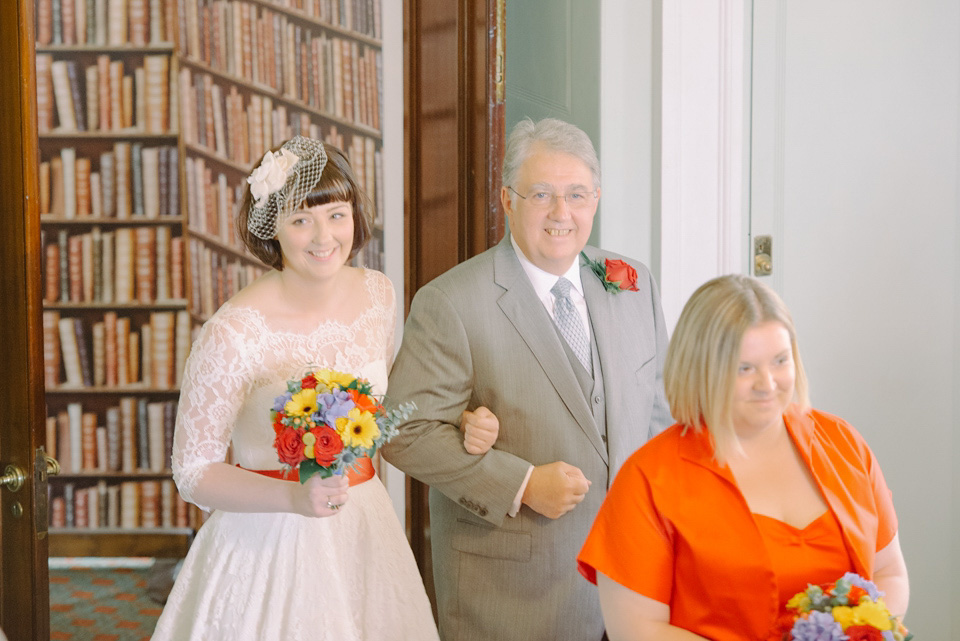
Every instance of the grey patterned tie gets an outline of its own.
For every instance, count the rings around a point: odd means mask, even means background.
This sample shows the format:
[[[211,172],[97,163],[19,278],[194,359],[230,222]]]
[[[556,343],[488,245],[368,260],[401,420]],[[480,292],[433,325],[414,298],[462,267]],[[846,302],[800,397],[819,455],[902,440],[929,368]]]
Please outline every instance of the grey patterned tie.
[[[588,373],[592,373],[592,362],[590,354],[590,345],[582,318],[570,298],[569,293],[572,283],[564,277],[560,277],[550,292],[555,296],[554,311],[554,317],[561,334]]]

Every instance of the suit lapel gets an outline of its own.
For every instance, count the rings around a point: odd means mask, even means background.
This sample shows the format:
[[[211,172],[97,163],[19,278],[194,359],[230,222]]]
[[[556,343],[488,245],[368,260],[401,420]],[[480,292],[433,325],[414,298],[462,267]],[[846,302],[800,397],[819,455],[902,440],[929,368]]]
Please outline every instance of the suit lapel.
[[[593,271],[585,263],[581,265],[580,275],[591,323],[594,329],[595,338],[601,363],[609,367],[613,364],[623,360],[622,350],[628,343],[620,340],[620,326],[614,305],[619,294],[613,294],[608,292]],[[616,374],[611,367],[608,378],[605,369],[604,386],[616,385]]]
[[[591,412],[572,370],[550,316],[537,296],[514,252],[508,235],[498,244],[494,262],[495,270],[494,281],[505,290],[497,302],[501,310],[523,339],[571,414],[597,450],[606,459],[607,455]]]

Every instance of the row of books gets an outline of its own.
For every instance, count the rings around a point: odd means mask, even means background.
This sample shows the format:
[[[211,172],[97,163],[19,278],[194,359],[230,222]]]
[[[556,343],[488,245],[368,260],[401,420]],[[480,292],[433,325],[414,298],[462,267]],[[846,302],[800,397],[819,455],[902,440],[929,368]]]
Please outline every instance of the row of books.
[[[216,0],[197,8],[198,42],[188,39],[181,49],[184,58],[200,62],[220,72],[270,89],[278,95],[305,103],[311,107],[341,119],[376,129],[380,128],[380,95],[382,59],[379,49],[352,39],[331,35],[319,28],[309,28],[261,5],[241,0]]]
[[[236,84],[230,83],[225,87],[210,73],[193,73],[188,67],[180,71],[180,91],[183,132],[182,137],[187,144],[204,148],[208,153],[245,169],[257,162],[267,150],[298,134],[327,140],[343,148],[343,140],[357,138],[363,141],[365,148],[375,148],[376,139],[356,133],[344,137],[335,125],[321,128],[320,118],[306,111],[290,108],[267,95],[241,91]]]
[[[37,0],[36,18],[37,28],[36,42],[38,46],[67,45],[119,46],[127,44],[135,46],[174,42],[176,25],[176,0]]]
[[[192,157],[188,156],[185,161],[188,222],[189,229],[216,239],[242,253],[244,251],[237,238],[234,223],[237,204],[241,201],[246,182],[242,180],[231,182],[224,172],[215,173],[202,156]]]
[[[135,303],[146,304],[184,301],[184,242],[182,236],[172,237],[170,226],[142,227],[123,227],[104,232],[96,225],[89,232],[71,234],[65,229],[58,230],[55,241],[44,243],[45,260],[44,277],[44,302],[49,303]]]
[[[204,518],[199,509],[187,503],[180,497],[172,480],[126,481],[112,484],[102,480],[94,485],[85,485],[75,482],[64,483],[54,491],[51,485],[50,509],[50,526],[56,528],[96,529],[115,528],[133,529],[144,528],[199,528]]]
[[[191,279],[191,308],[194,313],[205,319],[210,317],[227,300],[266,271],[262,265],[245,261],[233,256],[229,256],[196,238],[190,238]]]
[[[100,54],[94,64],[82,66],[82,61],[74,59],[58,59],[48,53],[38,53],[36,58],[37,108],[38,133],[42,134],[84,131],[93,132],[140,132],[150,134],[164,134],[176,131],[176,114],[171,109],[172,77],[169,54],[142,55],[142,64],[127,68],[128,63],[114,55]]]
[[[180,215],[178,150],[176,146],[144,146],[141,142],[115,142],[112,149],[92,157],[78,154],[75,147],[64,147],[54,156],[40,164],[40,208],[42,214],[50,214],[70,219],[88,217],[127,219],[139,217],[152,219]]]
[[[285,8],[298,10],[308,15],[313,16],[322,21],[377,39],[382,39],[381,20],[381,0],[270,0],[274,5]]]
[[[104,313],[103,320],[91,322],[79,317],[61,317],[60,312],[48,310],[42,313],[44,356],[44,379],[46,389],[93,387],[139,386],[145,388],[174,389],[182,381],[183,367],[191,345],[192,333],[189,313],[184,310],[151,312],[148,321],[136,328],[132,318],[111,311]]]
[[[116,405],[108,407],[100,414],[94,411],[86,411],[81,402],[68,403],[65,408],[46,419],[46,434],[48,451],[61,463],[61,473],[68,474],[91,472],[162,472],[170,470],[174,427],[178,403],[172,400],[152,401],[144,397],[125,396],[119,398]]]

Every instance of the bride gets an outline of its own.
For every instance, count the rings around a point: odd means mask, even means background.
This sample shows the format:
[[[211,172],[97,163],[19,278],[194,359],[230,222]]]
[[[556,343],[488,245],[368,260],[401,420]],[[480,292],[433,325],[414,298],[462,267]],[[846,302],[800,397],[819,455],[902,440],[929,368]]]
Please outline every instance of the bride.
[[[156,627],[153,640],[235,640],[265,641],[393,639],[437,640],[436,627],[418,570],[386,491],[370,465],[347,477],[313,478],[304,484],[276,477],[279,467],[270,417],[274,399],[311,364],[369,379],[376,394],[384,393],[392,354],[396,303],[391,283],[382,273],[346,265],[369,238],[364,196],[343,153],[333,147],[299,135],[267,155],[251,176],[238,217],[238,234],[252,253],[273,269],[238,293],[203,326],[186,366],[174,439],[173,473],[182,497],[213,513],[197,534]],[[229,447],[237,466],[226,463]]]

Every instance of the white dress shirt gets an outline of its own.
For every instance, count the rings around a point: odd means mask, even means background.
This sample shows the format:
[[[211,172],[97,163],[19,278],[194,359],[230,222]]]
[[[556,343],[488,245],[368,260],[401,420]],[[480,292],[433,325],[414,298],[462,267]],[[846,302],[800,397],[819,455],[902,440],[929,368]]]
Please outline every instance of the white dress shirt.
[[[559,278],[557,275],[548,273],[535,265],[527,258],[511,235],[510,240],[517,257],[523,269],[531,283],[538,297],[543,304],[551,318],[555,321],[554,309],[555,297],[551,291]],[[590,337],[590,325],[580,275],[579,255],[564,275],[572,284],[569,295],[576,309],[580,315],[589,341]],[[515,517],[522,504],[522,498],[535,466],[531,465],[507,516]]]

